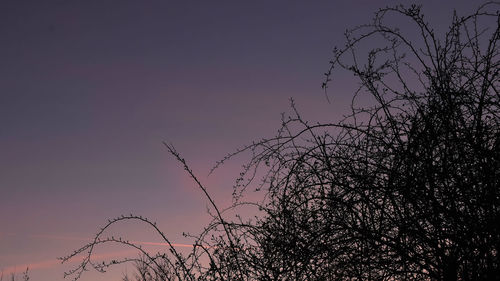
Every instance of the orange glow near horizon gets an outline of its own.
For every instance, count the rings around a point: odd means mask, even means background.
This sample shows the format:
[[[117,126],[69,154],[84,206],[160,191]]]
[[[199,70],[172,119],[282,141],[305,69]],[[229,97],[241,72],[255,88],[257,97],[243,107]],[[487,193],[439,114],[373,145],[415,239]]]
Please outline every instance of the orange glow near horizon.
[[[55,258],[53,259],[37,261],[9,266],[4,269],[0,269],[0,276],[5,275],[18,274],[24,272],[28,267],[29,271],[33,270],[48,269],[61,265],[61,261]],[[138,251],[135,249],[128,249],[130,250],[117,251],[101,254],[93,254],[92,258],[99,259],[120,258],[132,255]],[[91,241],[91,239],[81,237],[77,237],[56,235],[34,234],[36,235],[29,235],[30,237],[51,239],[58,240],[64,240]],[[163,242],[135,241],[130,241],[130,243],[148,246],[163,246],[168,247],[170,244]],[[172,243],[172,247],[189,248],[193,248],[194,245],[178,243]],[[72,264],[83,260],[84,256],[78,256],[69,260],[66,264]],[[3,235],[16,235],[12,233],[3,233]]]
[[[20,264],[8,267],[1,271],[0,272],[6,275],[15,274],[25,272],[27,267],[30,271],[40,269],[47,269],[52,268],[56,266],[61,265],[61,261],[56,259],[49,259],[51,260],[46,260],[28,263],[26,264]],[[124,251],[119,251],[102,254],[93,255],[94,258],[99,259],[113,258],[124,257],[132,254],[136,251],[132,250],[122,250]],[[84,257],[80,256],[72,259],[67,263],[72,263],[81,262]]]

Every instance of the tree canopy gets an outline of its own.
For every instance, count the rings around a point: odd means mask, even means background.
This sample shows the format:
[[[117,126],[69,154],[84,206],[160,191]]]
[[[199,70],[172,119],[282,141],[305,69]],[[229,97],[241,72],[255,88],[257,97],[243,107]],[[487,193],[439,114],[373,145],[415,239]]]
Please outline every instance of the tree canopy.
[[[136,248],[141,252],[141,280],[500,280],[500,77],[499,47],[500,31],[499,3],[486,3],[468,16],[455,15],[448,29],[441,35],[427,22],[419,6],[380,8],[372,22],[345,32],[346,44],[334,50],[323,86],[326,90],[334,81],[336,71],[346,71],[355,75],[361,84],[353,96],[351,113],[336,123],[314,123],[304,120],[292,101],[292,115],[283,117],[282,125],[275,137],[255,142],[229,155],[216,165],[220,165],[235,155],[249,151],[252,155],[235,186],[233,212],[244,206],[255,206],[258,210],[256,217],[229,219],[213,202],[208,192],[173,146],[167,144],[167,149],[179,160],[210,202],[214,220],[196,237],[192,252],[186,256],[177,252],[163,232],[147,219],[132,215],[110,220],[93,241],[61,260],[66,261],[82,253],[85,257],[83,263],[68,274],[77,278],[89,265],[102,272],[110,265],[137,259],[92,263],[92,250],[102,243],[117,242]],[[150,226],[170,245],[170,253],[149,254],[133,243],[117,238],[103,238],[106,228],[123,220],[137,220]],[[391,20],[396,17],[413,23],[413,33],[400,30]],[[245,193],[253,187],[263,195],[259,201],[246,201]],[[377,46],[360,54],[368,46]]]

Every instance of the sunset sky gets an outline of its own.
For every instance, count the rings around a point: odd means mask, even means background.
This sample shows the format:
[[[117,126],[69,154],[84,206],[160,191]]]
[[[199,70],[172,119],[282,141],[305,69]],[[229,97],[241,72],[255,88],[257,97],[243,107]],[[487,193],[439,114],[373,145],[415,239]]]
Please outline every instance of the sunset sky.
[[[4,0],[0,2],[0,271],[4,271],[4,281],[13,272],[22,272],[28,264],[32,281],[63,280],[63,272],[76,264],[60,265],[56,258],[70,253],[89,240],[108,219],[124,214],[138,214],[155,220],[172,241],[182,247],[192,242],[181,235],[183,231],[197,233],[207,221],[207,201],[162,144],[163,140],[174,145],[209,189],[218,205],[227,206],[230,202],[232,185],[248,155],[242,155],[207,177],[210,168],[226,154],[256,139],[273,136],[280,124],[280,113],[289,111],[289,99],[293,97],[304,118],[312,121],[337,120],[346,112],[356,83],[351,74],[338,73],[328,92],[332,102],[328,104],[321,86],[333,46],[344,44],[343,34],[346,29],[369,21],[378,8],[406,1],[177,1],[156,0],[148,1],[40,0],[36,1]],[[477,7],[473,0],[439,1],[420,1],[431,25],[443,30],[448,26],[454,8],[462,15]],[[160,250],[162,241],[141,224],[126,224],[113,230],[130,239]],[[132,273],[134,266],[116,268],[106,275],[90,272],[80,280],[105,280],[118,281],[125,272]],[[128,248],[101,249],[101,258],[134,255]]]

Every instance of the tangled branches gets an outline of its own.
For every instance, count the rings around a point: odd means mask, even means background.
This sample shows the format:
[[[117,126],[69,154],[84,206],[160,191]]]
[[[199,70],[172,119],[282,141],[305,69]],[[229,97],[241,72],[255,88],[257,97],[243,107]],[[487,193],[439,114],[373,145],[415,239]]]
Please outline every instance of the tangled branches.
[[[497,3],[487,3],[472,14],[464,17],[454,16],[450,27],[441,39],[425,20],[419,6],[384,8],[377,12],[372,23],[354,28],[346,33],[346,46],[335,50],[323,88],[327,88],[335,71],[349,71],[359,78],[361,85],[354,95],[351,114],[339,122],[311,124],[302,118],[292,102],[293,115],[284,119],[276,137],[255,142],[228,156],[217,165],[246,150],[253,154],[236,184],[233,210],[250,203],[260,209],[259,215],[253,220],[228,220],[213,202],[206,190],[172,146],[166,147],[178,159],[206,196],[215,212],[213,220],[195,240],[192,253],[186,256],[177,253],[164,234],[146,219],[130,216],[125,219],[137,219],[152,226],[170,246],[171,255],[146,256],[145,262],[153,273],[151,280],[500,280],[500,191],[500,127],[499,60],[500,18]],[[116,242],[116,239],[101,239],[101,231],[94,241],[63,260],[86,251],[87,257],[80,267],[69,273],[78,275],[90,264],[99,271],[104,267],[90,263],[92,249],[101,243]],[[404,33],[388,22],[397,16],[407,20],[416,28],[415,34]],[[259,202],[245,202],[245,191],[252,185],[264,195]],[[369,51],[365,59],[361,60],[357,47],[378,46]],[[253,185],[261,174],[262,180]],[[135,246],[120,240],[123,245]]]

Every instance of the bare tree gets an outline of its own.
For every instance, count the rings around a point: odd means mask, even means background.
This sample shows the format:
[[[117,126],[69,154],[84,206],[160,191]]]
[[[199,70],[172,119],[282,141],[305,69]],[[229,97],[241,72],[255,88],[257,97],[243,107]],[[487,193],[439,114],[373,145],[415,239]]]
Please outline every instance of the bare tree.
[[[29,268],[25,268],[27,269],[21,273],[23,274],[19,277],[21,277],[23,281],[29,281],[30,277],[29,276]],[[17,278],[16,279],[16,274],[12,273],[11,272],[10,279],[11,281],[15,281]],[[2,281],[4,276],[4,275],[3,271],[0,271],[0,281]]]
[[[346,45],[342,48],[336,48],[323,86],[325,91],[336,71],[349,71],[360,80],[360,86],[354,95],[350,114],[340,121],[331,123],[310,123],[303,119],[292,102],[292,115],[284,118],[276,137],[255,142],[229,155],[216,165],[220,165],[235,155],[249,151],[252,155],[235,187],[233,210],[250,205],[258,207],[258,215],[251,220],[242,218],[230,219],[213,202],[207,191],[172,146],[166,146],[181,163],[210,202],[214,219],[195,240],[192,254],[180,255],[171,245],[169,254],[150,255],[137,246],[121,239],[101,237],[107,227],[122,220],[136,219],[149,225],[170,244],[165,235],[150,221],[142,217],[128,216],[110,221],[92,242],[62,260],[65,261],[83,252],[87,257],[81,265],[70,273],[78,277],[89,265],[101,271],[113,263],[96,264],[91,262],[92,249],[102,243],[118,242],[142,251],[146,259],[141,261],[155,277],[149,280],[460,280],[500,280],[500,95],[498,90],[500,70],[499,51],[500,28],[499,3],[490,2],[481,6],[471,15],[460,17],[455,14],[448,30],[441,36],[427,23],[419,6],[383,8],[376,13],[372,22],[346,32]],[[263,200],[256,202],[245,202],[246,190],[252,187],[261,192]],[[401,31],[397,26],[399,20],[406,20],[413,24],[416,32]],[[367,46],[378,46],[360,54],[358,50]]]

